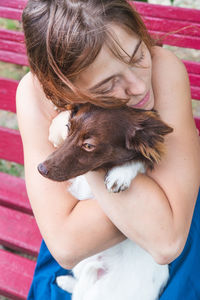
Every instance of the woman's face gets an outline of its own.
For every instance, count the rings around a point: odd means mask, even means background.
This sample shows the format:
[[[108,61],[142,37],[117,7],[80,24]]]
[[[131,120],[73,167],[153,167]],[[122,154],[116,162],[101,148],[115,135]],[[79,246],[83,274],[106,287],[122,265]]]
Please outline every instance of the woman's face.
[[[107,95],[117,97],[115,98],[129,99],[127,105],[134,108],[150,110],[154,105],[154,98],[151,79],[152,77],[152,61],[150,53],[143,41],[135,34],[117,25],[112,25],[112,30],[117,40],[121,47],[125,52],[119,49],[123,55],[124,59],[127,63],[118,59],[105,44],[95,60],[87,69],[80,73],[75,82],[76,86],[83,90],[95,89],[100,90]]]

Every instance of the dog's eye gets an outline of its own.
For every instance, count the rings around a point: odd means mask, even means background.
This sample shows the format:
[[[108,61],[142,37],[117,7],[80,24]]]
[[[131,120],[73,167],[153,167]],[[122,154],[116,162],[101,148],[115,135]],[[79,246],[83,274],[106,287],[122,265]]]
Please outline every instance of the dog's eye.
[[[95,148],[95,146],[91,144],[87,143],[84,143],[82,146],[83,149],[89,152],[89,151],[93,151]]]

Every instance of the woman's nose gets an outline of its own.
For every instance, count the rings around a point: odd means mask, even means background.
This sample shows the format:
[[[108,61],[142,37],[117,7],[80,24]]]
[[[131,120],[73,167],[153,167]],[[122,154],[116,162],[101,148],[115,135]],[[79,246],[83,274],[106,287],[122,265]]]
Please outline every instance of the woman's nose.
[[[146,91],[146,84],[144,80],[140,78],[130,69],[129,68],[129,72],[127,72],[127,82],[126,93],[128,96],[137,95],[143,95]]]

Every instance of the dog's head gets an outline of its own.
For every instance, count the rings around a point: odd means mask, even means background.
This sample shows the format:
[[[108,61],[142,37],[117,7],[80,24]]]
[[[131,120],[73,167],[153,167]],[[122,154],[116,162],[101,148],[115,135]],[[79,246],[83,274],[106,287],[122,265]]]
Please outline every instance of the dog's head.
[[[159,162],[164,151],[164,135],[172,132],[172,128],[162,122],[156,111],[135,110],[126,106],[118,108],[110,109],[106,109],[88,104],[80,106],[78,110],[72,113],[70,123],[69,135],[61,147],[54,152],[41,164],[38,167],[39,172],[46,177],[56,181],[64,181],[75,177],[85,173],[91,170],[96,170],[100,168],[104,168],[108,169],[114,166],[119,165],[131,160],[142,161],[149,168],[153,168],[154,164]]]

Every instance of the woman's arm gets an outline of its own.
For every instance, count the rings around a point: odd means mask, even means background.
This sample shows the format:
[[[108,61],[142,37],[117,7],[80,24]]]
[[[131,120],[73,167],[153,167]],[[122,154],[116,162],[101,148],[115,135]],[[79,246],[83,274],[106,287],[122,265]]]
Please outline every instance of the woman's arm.
[[[119,242],[125,238],[109,219],[126,235],[134,240],[151,253],[158,262],[165,263],[173,259],[179,254],[183,247],[187,236],[199,185],[199,142],[192,117],[188,79],[182,64],[173,55],[171,58],[169,53],[161,53],[161,55],[155,55],[156,59],[161,59],[163,63],[155,63],[154,78],[157,87],[154,91],[158,100],[156,106],[163,119],[175,128],[175,132],[166,138],[168,152],[162,163],[151,174],[138,176],[133,182],[129,190],[118,195],[109,194],[105,189],[101,172],[96,172],[88,173],[88,178],[98,202],[91,200],[78,202],[66,191],[66,184],[52,182],[39,175],[36,168],[39,162],[43,161],[53,150],[52,146],[48,143],[48,129],[53,116],[48,114],[45,104],[41,110],[41,105],[48,102],[43,100],[44,96],[40,89],[34,86],[30,75],[23,79],[19,87],[17,96],[18,118],[24,146],[25,160],[25,169],[27,188],[32,207],[42,234],[51,252],[62,266],[70,268],[82,259],[107,248]],[[165,61],[165,65],[159,68]]]
[[[25,176],[27,189],[30,202],[38,225],[42,235],[50,251],[57,261],[65,268],[72,268],[76,263],[84,258],[106,249],[115,244],[121,241],[125,238],[107,217],[97,202],[93,200],[77,201],[67,190],[68,182],[59,183],[51,181],[41,176],[37,170],[37,165],[41,162],[51,153],[55,150],[48,140],[48,132],[51,121],[56,114],[50,103],[45,97],[36,79],[33,80],[33,76],[29,72],[22,80],[19,85],[17,92],[17,112],[19,127],[23,142],[25,166]]]
[[[159,264],[163,264],[168,263],[175,259],[182,251],[185,244],[190,226],[199,187],[200,177],[200,146],[192,114],[189,84],[188,78],[184,65],[172,53],[164,49],[156,47],[153,54],[153,83],[155,98],[155,107],[159,112],[162,119],[174,128],[174,132],[166,137],[166,143],[167,153],[160,164],[154,170],[146,175],[138,175],[133,181],[130,188],[128,190],[117,195],[108,193],[103,184],[103,174],[99,172],[91,172],[87,174],[87,179],[98,202],[106,214],[119,229],[128,237],[136,242],[149,252]]]

